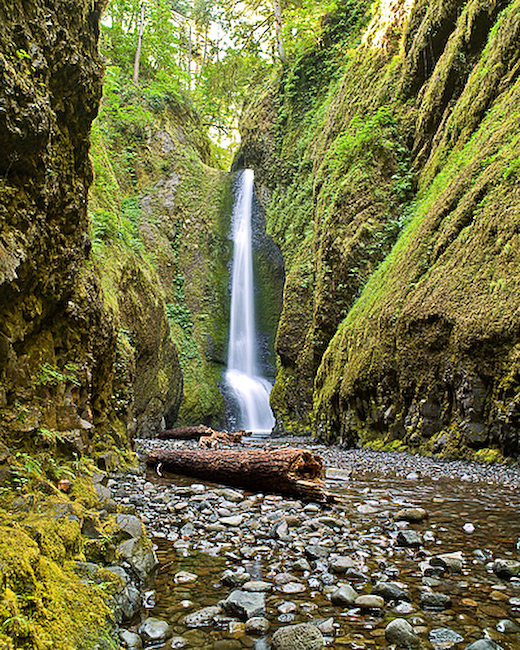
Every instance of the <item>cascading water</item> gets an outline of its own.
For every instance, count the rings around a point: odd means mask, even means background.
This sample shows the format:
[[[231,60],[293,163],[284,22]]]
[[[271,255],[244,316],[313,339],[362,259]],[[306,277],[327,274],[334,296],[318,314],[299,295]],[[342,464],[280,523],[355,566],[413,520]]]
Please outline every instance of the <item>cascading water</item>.
[[[240,409],[238,425],[242,428],[254,432],[263,432],[270,431],[275,423],[269,404],[269,396],[272,387],[268,380],[261,376],[258,368],[255,329],[251,218],[253,201],[254,171],[247,169],[241,173],[233,213],[233,239],[234,245],[231,302],[228,367],[225,377],[226,382],[237,401]]]

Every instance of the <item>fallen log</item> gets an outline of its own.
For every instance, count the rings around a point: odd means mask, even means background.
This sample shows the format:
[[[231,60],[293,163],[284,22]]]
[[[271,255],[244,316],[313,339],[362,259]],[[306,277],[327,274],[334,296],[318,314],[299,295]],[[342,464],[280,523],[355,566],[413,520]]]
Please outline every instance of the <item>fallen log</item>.
[[[181,427],[165,430],[157,434],[156,438],[163,440],[197,440],[204,436],[212,434],[213,430],[209,427],[202,425],[197,426]]]
[[[189,450],[185,449],[173,450],[157,450],[149,454],[146,461],[148,466],[169,472],[245,488],[254,491],[273,492],[320,501],[327,500],[331,497],[323,488],[323,463],[320,457],[308,451],[294,448],[284,448],[272,450]]]
[[[218,449],[221,443],[226,444],[230,443],[237,444],[242,443],[242,439],[247,433],[243,430],[236,432],[223,432],[213,431],[211,435],[203,436],[199,439],[199,448]]]

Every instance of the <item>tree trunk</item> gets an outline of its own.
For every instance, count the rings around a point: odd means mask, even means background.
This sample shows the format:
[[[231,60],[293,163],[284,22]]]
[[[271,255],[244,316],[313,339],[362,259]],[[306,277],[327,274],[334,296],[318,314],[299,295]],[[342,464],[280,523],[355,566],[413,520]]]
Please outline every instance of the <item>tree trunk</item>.
[[[274,492],[316,500],[325,500],[329,495],[323,490],[323,463],[320,457],[305,450],[290,448],[272,450],[219,451],[207,450],[157,450],[148,455],[146,462],[148,466],[174,473],[245,488],[256,492],[261,491]]]
[[[286,58],[283,39],[282,30],[282,20],[281,11],[280,0],[273,0],[274,11],[275,19],[276,35],[278,50],[281,62],[285,66],[286,62]]]
[[[141,5],[140,26],[139,31],[138,42],[135,57],[134,65],[133,80],[136,85],[138,84],[139,76],[140,60],[142,44],[142,40],[144,32],[145,7],[143,2]]]
[[[179,427],[172,429],[163,431],[157,434],[156,438],[163,440],[197,440],[203,436],[209,435],[214,431],[210,428],[203,425],[198,426],[184,427]]]

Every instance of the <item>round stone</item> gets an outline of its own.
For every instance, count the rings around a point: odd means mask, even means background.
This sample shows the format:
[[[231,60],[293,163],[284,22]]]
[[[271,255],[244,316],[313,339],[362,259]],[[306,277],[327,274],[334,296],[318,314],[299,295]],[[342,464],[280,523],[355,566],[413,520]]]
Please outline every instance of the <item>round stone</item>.
[[[375,595],[364,595],[357,597],[354,604],[362,609],[383,609],[385,602],[383,598],[379,596]]]
[[[139,631],[145,642],[156,642],[165,641],[172,636],[173,632],[169,624],[165,621],[152,617],[150,617],[144,621],[144,623],[140,626]]]
[[[311,624],[304,623],[300,624],[279,628],[272,638],[272,646],[273,650],[322,650],[324,646],[324,642],[323,635],[317,627]]]
[[[269,629],[270,625],[269,621],[264,617],[254,617],[245,622],[245,633],[254,635],[261,636],[267,633]]]
[[[419,639],[415,634],[411,625],[405,619],[397,618],[390,622],[385,629],[385,637],[388,643],[397,645],[398,647],[407,648],[414,648],[419,646]]]

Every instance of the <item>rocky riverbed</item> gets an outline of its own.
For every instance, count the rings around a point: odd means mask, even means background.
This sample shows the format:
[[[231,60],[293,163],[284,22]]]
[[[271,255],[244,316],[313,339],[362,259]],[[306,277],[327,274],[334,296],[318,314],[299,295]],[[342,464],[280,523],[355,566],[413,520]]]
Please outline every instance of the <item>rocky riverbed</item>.
[[[286,650],[312,650],[324,647],[355,650],[395,647],[488,650],[520,648],[520,523],[519,472],[517,466],[484,466],[459,462],[441,462],[430,458],[327,447],[301,439],[246,440],[246,445],[272,447],[286,445],[305,447],[321,455],[327,468],[327,488],[338,496],[333,504],[307,503],[274,495],[252,493],[184,478],[139,472],[112,478],[107,485],[115,501],[138,514],[153,539],[159,563],[154,586],[145,595],[141,616],[128,623],[120,638],[129,648],[156,647],[207,650],[239,650],[243,648]],[[156,447],[196,446],[191,442],[138,441],[138,453],[142,456]]]

